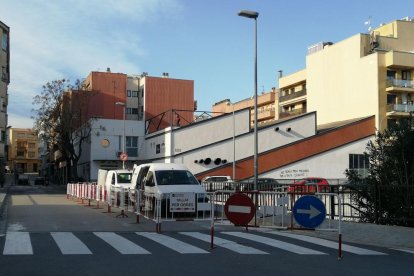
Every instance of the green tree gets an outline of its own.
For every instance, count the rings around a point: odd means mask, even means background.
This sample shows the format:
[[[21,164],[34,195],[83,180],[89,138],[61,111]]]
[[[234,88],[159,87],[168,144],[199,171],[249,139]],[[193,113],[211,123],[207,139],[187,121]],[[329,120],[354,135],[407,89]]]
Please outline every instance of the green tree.
[[[412,128],[412,122],[411,117],[407,120],[401,120],[398,124],[378,133],[375,140],[368,143],[365,154],[369,161],[369,168],[368,177],[362,180],[354,171],[347,171],[347,176],[351,183],[364,184],[362,185],[354,185],[355,191],[352,195],[359,208],[362,212],[362,221],[373,222],[384,224],[390,224],[410,226],[414,226],[414,132]]]
[[[59,152],[61,157],[56,161],[65,161],[68,171],[68,179],[78,180],[77,165],[82,153],[83,145],[89,142],[91,128],[88,111],[89,102],[92,95],[92,91],[85,91],[78,79],[73,85],[68,79],[62,79],[49,82],[42,86],[42,92],[34,97],[33,103],[38,109],[33,109],[35,125],[34,127],[40,138],[45,144],[51,152]]]

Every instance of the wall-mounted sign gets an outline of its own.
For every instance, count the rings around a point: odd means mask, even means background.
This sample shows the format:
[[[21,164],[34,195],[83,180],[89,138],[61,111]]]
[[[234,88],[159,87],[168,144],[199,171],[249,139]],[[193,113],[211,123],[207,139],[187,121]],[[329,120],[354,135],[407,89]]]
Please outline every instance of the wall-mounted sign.
[[[103,148],[107,148],[110,144],[110,141],[107,139],[102,139],[100,143]]]

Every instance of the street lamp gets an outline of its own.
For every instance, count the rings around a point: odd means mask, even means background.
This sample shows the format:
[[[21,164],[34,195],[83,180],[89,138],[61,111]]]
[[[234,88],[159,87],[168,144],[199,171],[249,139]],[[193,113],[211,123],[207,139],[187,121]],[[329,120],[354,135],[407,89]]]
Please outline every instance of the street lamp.
[[[258,145],[257,122],[257,68],[257,19],[260,13],[253,11],[246,10],[242,10],[237,14],[240,16],[252,19],[255,21],[254,28],[254,92],[255,90],[254,97],[254,189],[257,190],[258,172]]]
[[[236,149],[235,142],[235,115],[234,104],[230,102],[228,102],[227,105],[231,105],[232,106],[232,110],[233,128],[233,156],[232,173],[232,179],[234,182],[236,178],[235,167],[235,153]]]
[[[123,137],[122,150],[124,154],[125,152],[126,143],[125,130],[125,114],[126,104],[123,102],[116,102],[115,105],[123,106]],[[125,168],[125,160],[122,160],[123,168],[124,170]]]

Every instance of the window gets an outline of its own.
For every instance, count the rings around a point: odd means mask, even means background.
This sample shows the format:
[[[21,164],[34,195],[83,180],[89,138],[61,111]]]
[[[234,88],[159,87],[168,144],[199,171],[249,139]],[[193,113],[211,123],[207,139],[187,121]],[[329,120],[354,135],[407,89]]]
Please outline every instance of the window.
[[[396,75],[396,71],[388,70],[387,71],[387,79],[395,79]]]
[[[2,66],[1,75],[1,80],[6,81],[7,81],[8,77],[7,72],[7,68],[4,66]]]
[[[7,51],[8,47],[8,37],[7,33],[3,33],[2,35],[2,39],[1,43],[2,47],[3,50]]]
[[[396,95],[387,94],[387,104],[395,104],[396,102]]]
[[[28,143],[28,148],[33,149],[35,148],[35,143]]]
[[[136,108],[127,108],[126,110],[126,114],[138,114],[138,109]]]
[[[118,183],[130,183],[132,178],[132,173],[118,173],[117,175],[117,179]]]
[[[128,136],[126,138],[126,151],[129,157],[137,157],[138,155],[138,137]]]
[[[197,185],[199,184],[197,180],[195,178],[189,171],[183,170],[160,170],[155,172],[155,174],[158,185]]]
[[[407,71],[403,70],[402,73],[402,80],[411,80],[411,75],[410,71]]]
[[[127,90],[127,97],[131,97],[131,90]]]
[[[368,173],[369,163],[369,159],[367,158],[362,154],[350,154],[349,157],[349,170],[356,170],[361,177],[366,177]]]
[[[132,91],[131,97],[138,97],[138,93],[139,95],[138,91]]]
[[[35,158],[35,152],[29,151],[28,154],[28,158]]]

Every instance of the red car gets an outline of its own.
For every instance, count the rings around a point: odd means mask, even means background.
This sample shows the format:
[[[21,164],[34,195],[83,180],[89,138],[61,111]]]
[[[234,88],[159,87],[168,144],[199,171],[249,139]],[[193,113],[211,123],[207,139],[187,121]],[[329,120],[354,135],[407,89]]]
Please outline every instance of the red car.
[[[329,185],[328,181],[324,178],[316,177],[309,177],[296,181],[291,185],[288,188],[288,192],[293,193],[307,193],[324,192],[328,192],[329,190]]]

